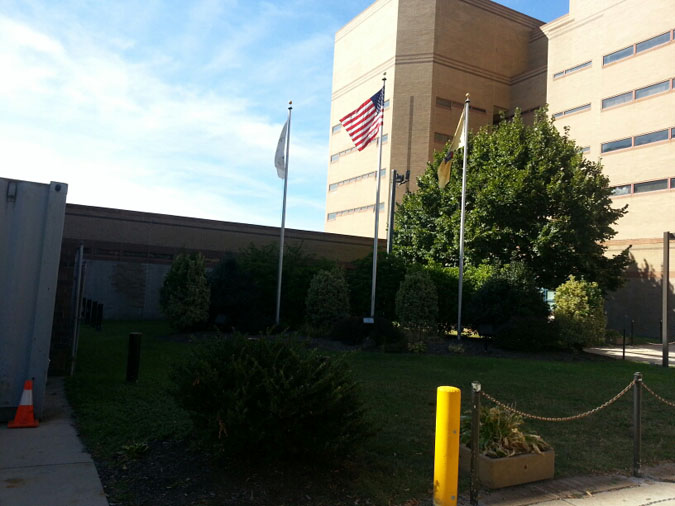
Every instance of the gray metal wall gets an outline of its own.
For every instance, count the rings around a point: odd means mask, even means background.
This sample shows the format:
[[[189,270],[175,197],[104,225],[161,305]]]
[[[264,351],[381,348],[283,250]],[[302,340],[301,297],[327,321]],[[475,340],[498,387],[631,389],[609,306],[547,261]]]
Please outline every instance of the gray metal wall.
[[[0,178],[0,420],[4,421],[12,418],[19,403],[25,380],[33,379],[33,401],[37,417],[41,417],[47,374],[59,260],[64,221],[67,189],[67,184],[53,182],[48,185]]]

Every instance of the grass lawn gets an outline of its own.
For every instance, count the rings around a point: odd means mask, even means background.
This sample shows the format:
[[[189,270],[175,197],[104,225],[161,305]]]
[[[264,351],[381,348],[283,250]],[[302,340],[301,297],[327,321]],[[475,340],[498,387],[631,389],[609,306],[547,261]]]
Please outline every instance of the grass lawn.
[[[460,355],[420,355],[353,352],[348,355],[348,360],[362,385],[372,421],[378,433],[362,450],[354,463],[353,493],[381,504],[430,497],[433,474],[433,456],[436,386],[449,385],[461,387],[463,412],[470,409],[470,382],[480,380],[485,392],[524,411],[546,416],[568,416],[596,407],[611,398],[630,382],[635,371],[643,371],[645,383],[669,400],[675,400],[675,371],[648,365],[617,361],[548,361],[477,357]],[[67,390],[85,443],[97,459],[110,460],[126,446],[155,440],[180,439],[187,436],[191,428],[190,421],[167,394],[169,364],[182,355],[191,344],[159,340],[156,336],[171,334],[168,325],[156,322],[107,322],[102,333],[84,327],[81,337],[76,374],[67,380]],[[528,422],[527,426],[542,435],[556,450],[556,475],[561,476],[629,470],[632,462],[632,396],[631,391],[612,406],[582,420],[562,423]],[[643,392],[643,463],[675,459],[675,408],[665,406]],[[125,384],[126,345],[129,331],[143,331],[140,378],[137,384]]]

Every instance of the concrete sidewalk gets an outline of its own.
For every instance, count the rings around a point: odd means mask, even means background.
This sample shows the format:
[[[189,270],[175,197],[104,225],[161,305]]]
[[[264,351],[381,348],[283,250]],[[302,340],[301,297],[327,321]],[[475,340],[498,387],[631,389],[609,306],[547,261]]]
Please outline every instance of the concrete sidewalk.
[[[4,423],[0,427],[0,506],[108,506],[108,502],[92,458],[85,451],[72,422],[70,408],[67,403],[64,391],[62,378],[48,378],[43,417],[38,428],[10,429]]]
[[[663,351],[661,344],[651,343],[653,344],[633,345],[627,345],[625,355],[626,360],[640,363],[644,363],[656,365],[662,365]],[[584,351],[590,353],[621,360],[623,357],[623,347],[619,344],[614,346],[608,346],[584,348]],[[675,344],[670,344],[668,356],[669,358],[669,367],[675,367]]]
[[[661,505],[666,506],[675,506],[675,463],[667,463],[657,466],[643,468],[641,479],[623,475],[597,475],[544,481],[487,492],[481,491],[479,495],[479,506],[612,506],[616,505],[635,506]],[[459,505],[464,506],[470,505],[467,493],[462,495]]]

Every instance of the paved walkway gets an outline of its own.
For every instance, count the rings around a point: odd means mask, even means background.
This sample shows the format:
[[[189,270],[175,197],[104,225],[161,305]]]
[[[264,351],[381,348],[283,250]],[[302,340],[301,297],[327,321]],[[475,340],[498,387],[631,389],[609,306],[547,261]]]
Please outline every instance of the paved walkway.
[[[638,478],[617,474],[611,475],[586,476],[545,481],[488,492],[480,492],[479,497],[479,506],[533,506],[537,505],[548,506],[613,506],[617,505],[634,506],[660,505],[667,506],[675,506],[675,462],[653,467],[643,468],[642,477]],[[468,494],[460,498],[460,506],[469,506]]]
[[[89,454],[85,452],[73,425],[70,410],[65,397],[62,378],[49,378],[42,419],[38,428],[8,429],[5,423],[0,426],[0,506],[109,506],[95,466]]]
[[[645,344],[631,346],[627,344],[625,355],[627,360],[635,362],[652,364],[657,365],[662,365],[663,352],[661,344]],[[623,346],[608,346],[585,348],[584,351],[594,354],[606,356],[612,358],[619,359],[623,359]],[[669,344],[669,367],[675,367],[675,343]]]

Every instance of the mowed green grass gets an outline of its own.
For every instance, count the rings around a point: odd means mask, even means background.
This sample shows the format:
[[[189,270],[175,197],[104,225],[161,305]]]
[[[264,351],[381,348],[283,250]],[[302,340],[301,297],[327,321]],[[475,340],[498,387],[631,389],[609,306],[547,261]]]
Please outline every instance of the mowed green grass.
[[[440,385],[456,386],[462,390],[462,411],[468,414],[470,407],[470,383],[479,380],[485,392],[524,411],[551,417],[567,416],[593,409],[613,397],[631,381],[635,371],[642,371],[647,385],[668,399],[675,400],[675,371],[655,366],[617,361],[579,361],[561,362],[488,358],[459,355],[441,356],[352,352],[346,356],[361,386],[376,435],[361,450],[352,465],[354,492],[382,504],[429,496],[432,484],[436,389]],[[99,458],[109,459],[125,445],[160,439],[187,437],[191,427],[189,419],[167,393],[169,364],[187,351],[192,344],[156,339],[171,332],[167,324],[156,322],[108,322],[101,333],[83,327],[75,377],[68,379],[68,396],[74,407],[81,432],[90,450]],[[632,462],[632,391],[611,406],[582,420],[560,423],[527,421],[527,427],[541,434],[556,450],[556,475],[563,476],[630,470]],[[675,408],[665,406],[643,391],[643,463],[675,459]],[[131,330],[144,332],[139,380],[137,384],[125,384],[125,374],[128,334]]]

